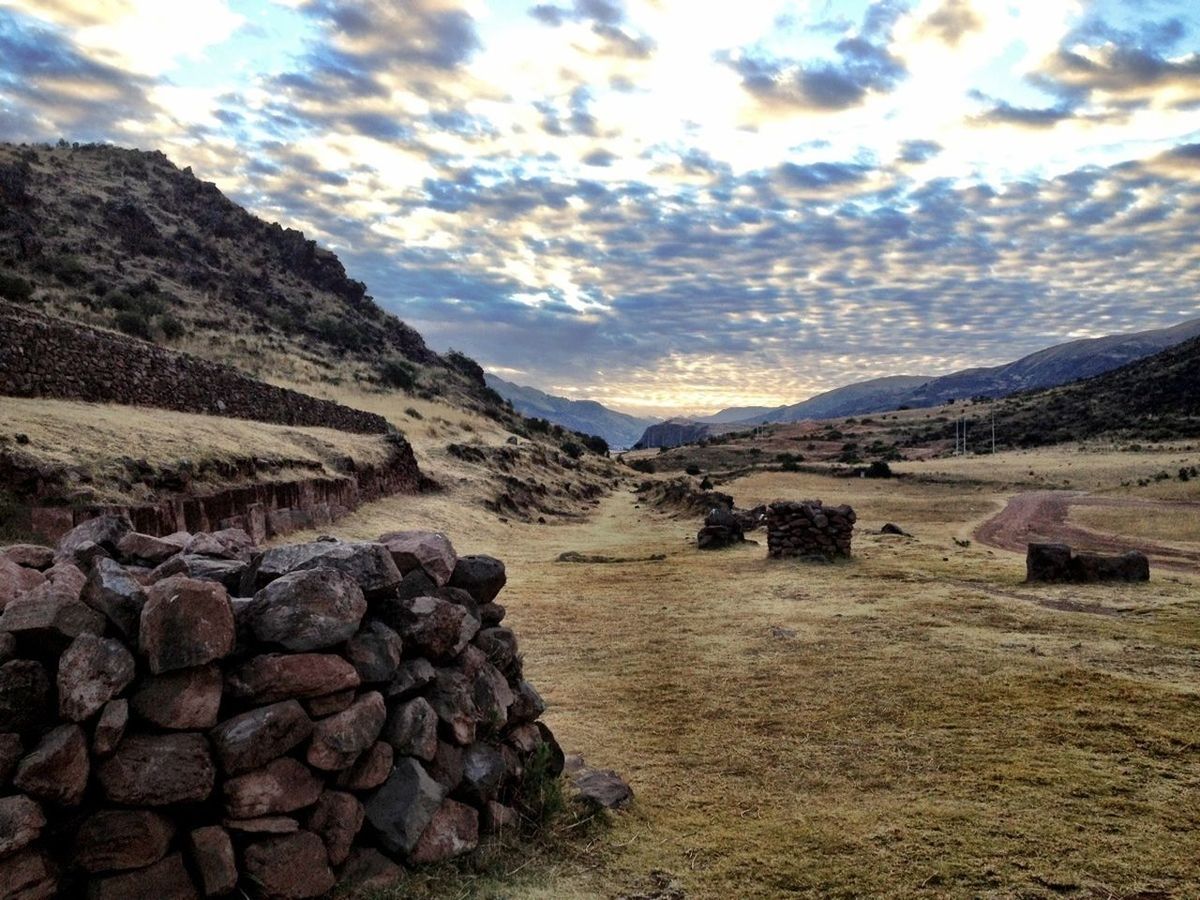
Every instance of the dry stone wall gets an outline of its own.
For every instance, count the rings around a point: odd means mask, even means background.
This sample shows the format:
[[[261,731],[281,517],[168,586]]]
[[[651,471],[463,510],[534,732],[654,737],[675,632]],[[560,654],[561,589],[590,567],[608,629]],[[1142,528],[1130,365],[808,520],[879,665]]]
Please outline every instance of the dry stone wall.
[[[241,530],[156,536],[136,532],[124,518],[100,517],[75,528],[53,549],[27,545],[0,550],[0,895],[22,897],[156,898],[162,900],[216,896],[294,898],[325,896],[339,884],[381,886],[402,877],[404,869],[471,852],[486,833],[519,827],[533,816],[539,785],[563,772],[564,754],[540,718],[545,703],[523,676],[517,641],[496,598],[507,580],[503,563],[488,556],[459,557],[444,534],[397,531],[371,543],[326,540],[259,551]]]
[[[0,301],[0,395],[53,398],[156,407],[190,413],[213,414],[295,426],[326,427],[357,433],[387,433],[391,426],[380,416],[258,381],[233,368],[153,345],[147,342],[50,317]]]
[[[767,509],[768,553],[770,557],[803,557],[831,559],[850,556],[853,528],[857,517],[850,506],[825,507],[820,500],[801,501],[781,501],[770,504]]]

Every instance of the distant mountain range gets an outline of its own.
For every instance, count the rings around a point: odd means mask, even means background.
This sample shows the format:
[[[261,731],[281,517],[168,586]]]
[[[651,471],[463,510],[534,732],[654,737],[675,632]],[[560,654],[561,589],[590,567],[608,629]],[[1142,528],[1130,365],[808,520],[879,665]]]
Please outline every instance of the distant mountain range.
[[[542,418],[572,430],[603,437],[614,450],[626,449],[634,444],[648,427],[659,420],[633,416],[610,409],[597,402],[588,400],[572,400],[551,395],[534,388],[511,383],[491,373],[485,373],[486,384],[511,403],[516,410],[525,416]]]
[[[638,443],[644,447],[672,446],[701,439],[707,434],[756,425],[861,415],[906,407],[930,407],[958,399],[978,397],[997,398],[1035,389],[1052,387],[1102,374],[1165,350],[1200,335],[1200,319],[1194,319],[1172,327],[1068,342],[1056,345],[1004,365],[963,370],[943,376],[897,375],[859,382],[825,392],[801,402],[737,418],[738,407],[723,410],[713,416],[658,424],[646,429]]]

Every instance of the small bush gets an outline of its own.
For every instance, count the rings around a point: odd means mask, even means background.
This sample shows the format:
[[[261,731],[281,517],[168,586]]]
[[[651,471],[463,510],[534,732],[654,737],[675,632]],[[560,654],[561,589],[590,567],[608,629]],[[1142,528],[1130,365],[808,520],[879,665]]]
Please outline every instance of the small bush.
[[[1178,473],[1178,479],[1182,482],[1186,482],[1190,480],[1190,473],[1187,467],[1181,467]]]
[[[149,340],[151,336],[150,320],[139,310],[122,310],[118,312],[115,321],[116,327],[125,334]]]
[[[712,482],[709,477],[705,476],[701,482],[700,485],[701,490],[706,490],[704,491],[712,490],[714,486]]]
[[[22,303],[27,302],[31,299],[33,291],[33,284],[18,276],[0,272],[0,297]]]
[[[386,386],[410,392],[416,385],[414,369],[411,364],[404,360],[395,357],[391,357],[381,362],[378,369],[380,379]]]
[[[418,420],[422,420],[423,416],[420,411],[412,407],[410,407],[405,409],[405,414],[411,418]]]
[[[887,462],[879,460],[877,460],[870,463],[865,472],[867,478],[891,478],[893,474]]]
[[[586,448],[595,454],[607,457],[610,453],[610,448],[607,441],[603,437],[596,435],[588,435],[584,437],[583,442]]]
[[[572,459],[579,459],[583,452],[583,447],[579,444],[573,441],[566,441],[561,446],[562,451]]]
[[[656,470],[654,463],[650,460],[646,459],[638,459],[630,462],[629,465],[634,470],[647,474],[654,474]]]
[[[178,318],[171,314],[165,314],[160,318],[159,323],[160,327],[165,338],[169,341],[175,341],[182,337],[186,331],[184,324]]]
[[[688,475],[693,476],[697,476],[701,474],[701,470],[699,466],[695,464],[688,464],[685,470]]]

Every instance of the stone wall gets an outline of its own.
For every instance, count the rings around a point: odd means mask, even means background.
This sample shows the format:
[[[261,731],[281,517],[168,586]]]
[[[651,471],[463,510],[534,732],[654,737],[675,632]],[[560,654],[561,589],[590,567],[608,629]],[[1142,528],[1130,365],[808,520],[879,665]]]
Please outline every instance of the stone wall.
[[[545,703],[523,676],[517,641],[496,598],[506,582],[504,563],[487,556],[459,557],[444,534],[396,532],[373,542],[320,541],[259,551],[246,534],[234,530],[160,538],[136,532],[118,516],[91,520],[65,536],[56,549],[22,545],[0,553],[0,896],[191,899],[201,896],[303,898],[403,881],[406,869],[470,852],[491,833],[532,827],[539,819],[543,788],[564,770],[563,752],[540,717]]]
[[[827,559],[850,556],[853,527],[857,518],[850,506],[824,507],[820,500],[807,501],[781,501],[770,504],[767,510],[768,552],[769,557],[821,557]]]
[[[258,381],[233,368],[157,346],[144,341],[46,316],[6,302],[0,302],[0,395],[62,399],[155,407],[191,413],[212,414],[280,424],[329,428],[358,433],[385,433],[391,428],[383,417]]]

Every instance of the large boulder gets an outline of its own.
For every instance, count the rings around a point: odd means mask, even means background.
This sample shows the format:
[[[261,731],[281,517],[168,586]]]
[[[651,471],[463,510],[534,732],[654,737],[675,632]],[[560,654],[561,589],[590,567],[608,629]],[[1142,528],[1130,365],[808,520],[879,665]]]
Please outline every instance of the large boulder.
[[[494,600],[506,583],[505,563],[488,555],[472,555],[459,558],[449,581],[450,586],[466,590],[480,604],[486,604]]]
[[[361,681],[353,665],[337,654],[309,653],[290,654],[266,654],[254,657],[231,672],[227,678],[227,690],[232,697],[258,704],[268,704],[288,699],[307,699],[340,693],[357,687]]]
[[[117,544],[116,549],[121,559],[131,563],[142,565],[155,566],[180,552],[180,548],[178,544],[151,535],[130,531],[122,536]]]
[[[222,675],[215,663],[148,677],[142,680],[130,701],[132,711],[143,720],[160,728],[174,730],[206,729],[216,725],[222,697]]]
[[[389,551],[400,572],[405,575],[416,569],[422,570],[439,586],[445,586],[452,577],[458,558],[448,537],[440,532],[409,531],[397,531],[382,535],[379,540]]]
[[[307,762],[315,768],[327,771],[337,771],[347,768],[355,762],[361,753],[375,743],[385,723],[387,712],[382,695],[373,691],[362,696],[346,710],[317,722],[314,727],[311,742],[306,755]]]
[[[386,547],[381,544],[368,542],[348,542],[323,540],[307,544],[284,546],[267,550],[249,566],[243,579],[242,592],[246,596],[255,593],[276,579],[293,572],[317,568],[332,568],[350,576],[360,587],[368,599],[389,594],[400,584],[402,577]]]
[[[247,563],[242,560],[217,558],[195,554],[181,554],[170,558],[153,570],[149,577],[150,582],[156,582],[177,575],[181,575],[200,580],[217,582],[224,586],[228,591],[236,593],[240,590]]]
[[[326,790],[320,797],[306,823],[308,829],[321,837],[325,845],[330,865],[339,866],[349,857],[353,842],[364,822],[365,812],[361,802],[351,794],[341,791]]]
[[[40,572],[32,568],[26,568],[4,555],[0,554],[0,611],[18,597],[45,583],[46,579]]]
[[[481,806],[488,801],[496,798],[506,773],[506,765],[503,757],[497,748],[487,743],[477,742],[466,748],[463,757],[463,778],[455,793],[477,806]]]
[[[1071,577],[1070,565],[1071,561],[1071,549],[1068,545],[1059,543],[1030,543],[1027,548],[1027,581],[1032,582],[1062,583],[1070,581]]]
[[[199,895],[183,862],[182,854],[175,853],[149,867],[119,874],[93,883],[89,888],[89,900],[198,900]]]
[[[442,803],[446,793],[445,788],[433,780],[417,760],[410,757],[404,757],[397,761],[387,781],[370,797],[365,806],[366,820],[374,831],[381,846],[390,853],[410,853]]]
[[[98,777],[105,794],[110,801],[121,805],[153,807],[206,800],[212,793],[215,781],[215,771],[207,740],[197,732],[159,735],[139,734],[125,735],[112,756],[99,764]]]
[[[123,691],[134,679],[136,668],[132,654],[117,640],[101,638],[88,632],[77,636],[60,658],[57,679],[59,713],[62,718],[74,722],[83,722],[101,710],[104,705]]]
[[[478,712],[474,698],[474,681],[455,669],[438,669],[433,686],[428,695],[429,702],[455,742],[463,747],[475,741]]]
[[[418,697],[395,705],[388,716],[382,737],[399,755],[416,757],[428,761],[433,759],[437,748],[438,715],[424,697]]]
[[[322,783],[306,765],[290,757],[281,757],[261,768],[230,778],[223,785],[226,814],[235,819],[245,819],[289,813],[314,804],[322,792]]]
[[[0,885],[5,891],[5,897],[17,900],[51,900],[60,896],[57,876],[48,856],[40,849],[28,848],[8,856],[0,856]]]
[[[367,622],[359,633],[349,640],[345,648],[345,655],[353,664],[363,683],[370,684],[389,682],[393,677],[400,663],[403,651],[403,641],[399,634],[382,622],[374,619]]]
[[[85,545],[91,544],[103,548],[110,556],[119,553],[119,544],[124,535],[132,531],[132,526],[126,518],[115,515],[102,515],[86,521],[70,530],[59,542],[57,551],[59,559],[73,559]]]
[[[60,653],[73,639],[82,634],[102,635],[106,625],[104,616],[71,596],[71,592],[52,583],[48,582],[8,604],[0,616],[0,632],[10,634],[25,644],[38,648],[47,653]]]
[[[414,647],[420,654],[435,660],[450,660],[463,650],[478,631],[480,623],[462,606],[434,597],[418,597],[410,600],[394,600],[380,610],[390,625],[400,633],[406,644]]]
[[[233,651],[235,644],[235,628],[232,608],[226,589],[218,584],[178,575],[152,585],[141,614],[139,634],[139,647],[154,674],[202,665],[224,657]]]
[[[18,566],[43,571],[53,567],[55,560],[55,549],[46,546],[34,544],[12,544],[0,550],[0,554]]]
[[[312,568],[284,575],[274,580],[255,595],[253,604],[246,614],[250,630],[259,641],[280,645],[292,651],[303,651],[325,648],[344,642],[355,634],[368,607],[363,592],[352,576],[333,568]]]
[[[391,745],[380,740],[363,752],[352,766],[338,773],[336,782],[339,787],[357,791],[372,790],[385,782],[392,768],[396,752]]]
[[[263,895],[281,900],[296,900],[300,898],[319,897],[332,890],[335,884],[335,878],[330,868],[324,843],[319,836],[310,831],[302,831],[289,835],[274,837],[252,844],[245,851],[245,873]]]
[[[1110,582],[1147,582],[1150,578],[1149,559],[1141,552],[1132,551],[1118,555],[1106,555],[1082,552],[1076,553],[1071,561],[1070,572],[1072,581],[1079,583]]]
[[[39,804],[27,796],[17,795],[0,798],[0,859],[26,847],[39,837],[47,821]]]
[[[417,864],[437,863],[474,850],[479,844],[479,814],[475,808],[452,800],[446,800],[432,818],[409,857],[410,861]]]
[[[288,700],[239,714],[221,723],[209,733],[215,751],[224,771],[231,775],[258,768],[288,752],[308,738],[314,725],[297,700]]]
[[[57,726],[45,734],[35,748],[21,760],[12,779],[15,786],[36,798],[63,806],[77,806],[82,801],[90,770],[86,736],[79,724]]]
[[[143,868],[152,865],[165,857],[175,832],[175,827],[169,818],[149,810],[102,810],[92,815],[83,822],[77,834],[73,860],[87,872],[94,873]]]
[[[204,896],[218,896],[233,892],[238,880],[236,859],[229,833],[220,826],[213,825],[196,828],[189,834],[188,841],[190,854],[194,867],[199,875]]]

